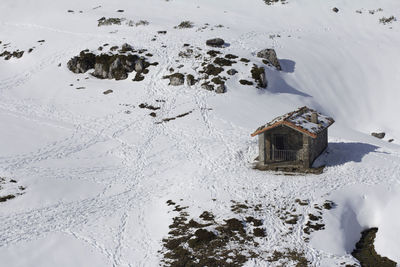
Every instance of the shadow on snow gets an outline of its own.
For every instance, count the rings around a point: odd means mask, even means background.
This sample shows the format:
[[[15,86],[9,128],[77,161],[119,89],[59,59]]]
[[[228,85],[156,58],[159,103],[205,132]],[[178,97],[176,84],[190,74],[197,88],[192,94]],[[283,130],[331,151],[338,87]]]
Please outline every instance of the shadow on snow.
[[[386,153],[377,151],[378,147],[376,146],[365,143],[355,142],[346,143],[344,142],[339,142],[337,143],[329,143],[328,147],[324,153],[319,157],[315,161],[313,165],[315,167],[326,165],[327,167],[331,166],[335,166],[344,164],[348,162],[361,162],[364,156],[372,152],[379,153]]]

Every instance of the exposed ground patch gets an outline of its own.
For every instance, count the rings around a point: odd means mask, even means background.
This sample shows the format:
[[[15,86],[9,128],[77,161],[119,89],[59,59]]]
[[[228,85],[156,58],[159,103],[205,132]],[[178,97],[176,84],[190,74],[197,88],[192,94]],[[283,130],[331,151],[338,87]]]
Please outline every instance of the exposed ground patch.
[[[224,218],[215,216],[211,211],[204,211],[197,217],[191,216],[187,210],[189,208],[179,205],[176,201],[168,200],[167,204],[175,214],[172,224],[169,226],[170,230],[168,236],[162,240],[163,244],[163,248],[160,252],[163,256],[162,262],[164,266],[243,266],[249,259],[260,259],[281,264],[294,264],[297,266],[307,266],[309,263],[303,252],[293,249],[279,250],[271,250],[267,247],[263,247],[260,245],[264,240],[269,238],[262,218],[266,215],[265,210],[269,208],[260,204],[243,203],[232,201],[231,209],[234,215],[230,217]]]

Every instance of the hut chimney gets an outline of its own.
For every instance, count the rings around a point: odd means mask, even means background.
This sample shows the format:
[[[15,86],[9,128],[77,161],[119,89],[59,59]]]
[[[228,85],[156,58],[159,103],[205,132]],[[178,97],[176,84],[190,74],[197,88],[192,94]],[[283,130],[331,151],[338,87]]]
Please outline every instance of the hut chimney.
[[[313,112],[311,115],[311,122],[317,124],[318,124],[318,116],[317,112]]]

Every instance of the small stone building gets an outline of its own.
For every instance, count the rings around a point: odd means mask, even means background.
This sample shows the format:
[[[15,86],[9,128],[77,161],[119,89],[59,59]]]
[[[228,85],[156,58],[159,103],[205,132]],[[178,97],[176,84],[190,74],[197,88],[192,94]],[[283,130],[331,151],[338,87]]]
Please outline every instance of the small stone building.
[[[314,161],[326,148],[328,144],[328,127],[334,123],[333,119],[307,107],[302,107],[295,111],[286,114],[276,118],[270,122],[258,128],[251,136],[259,136],[259,153],[257,167],[261,169],[273,169],[278,170],[283,169],[290,170],[309,169]]]

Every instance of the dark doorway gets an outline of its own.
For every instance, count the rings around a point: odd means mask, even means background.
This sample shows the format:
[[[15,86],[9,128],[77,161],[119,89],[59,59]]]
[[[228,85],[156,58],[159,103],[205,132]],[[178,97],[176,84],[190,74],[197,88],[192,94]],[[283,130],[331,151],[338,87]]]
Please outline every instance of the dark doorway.
[[[280,150],[284,150],[285,148],[285,136],[281,135],[276,135],[275,138],[275,149]]]

